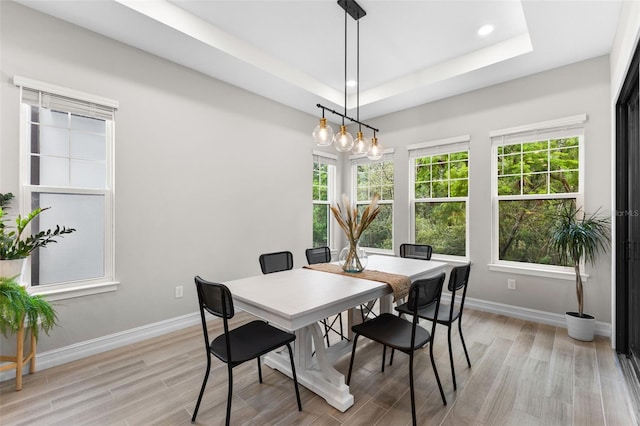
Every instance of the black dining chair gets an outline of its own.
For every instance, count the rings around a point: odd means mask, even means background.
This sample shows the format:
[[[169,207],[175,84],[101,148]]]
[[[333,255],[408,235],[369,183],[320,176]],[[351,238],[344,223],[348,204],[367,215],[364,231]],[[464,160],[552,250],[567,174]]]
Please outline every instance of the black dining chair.
[[[313,264],[326,263],[331,262],[332,257],[330,248],[326,246],[322,246],[316,247],[306,249],[305,252],[306,258],[309,265]]]
[[[423,244],[411,244],[403,243],[400,247],[400,257],[404,258],[408,258],[424,260],[430,260],[432,255],[432,246]]]
[[[305,249],[305,254],[309,265],[321,263],[327,263],[331,262],[331,252],[329,247],[324,246]],[[329,332],[332,331],[340,336],[340,340],[345,340],[346,338],[343,331],[342,317],[342,313],[338,313],[329,324],[329,318],[322,320],[325,332],[324,336],[328,348],[330,345],[329,336]],[[339,331],[334,328],[336,325],[336,321],[339,325]]]
[[[357,339],[361,335],[383,345],[382,372],[384,368],[386,347],[401,351],[409,355],[409,372],[411,405],[413,425],[416,425],[416,418],[413,369],[415,351],[429,345],[429,353],[434,373],[444,405],[447,404],[435,363],[433,353],[433,338],[436,328],[436,322],[432,322],[431,333],[418,324],[418,311],[427,306],[434,306],[436,314],[440,305],[440,298],[446,274],[442,273],[436,277],[416,280],[411,286],[409,290],[407,306],[413,315],[413,320],[409,321],[401,317],[388,313],[383,313],[372,319],[352,327],[354,334],[352,351],[346,384],[349,385],[351,377],[356,350]]]
[[[418,317],[432,321],[436,318],[438,323],[448,327],[448,348],[454,388],[455,391],[457,388],[451,341],[452,324],[457,320],[459,333],[467,363],[469,368],[471,368],[470,360],[462,332],[461,321],[466,296],[471,264],[464,265],[452,268],[449,279],[448,288],[451,294],[451,304],[441,304],[438,312],[432,305],[418,311]],[[402,304],[395,308],[399,313],[399,315],[406,314],[413,315],[411,307],[407,304]],[[462,290],[462,294],[459,305],[456,308],[455,296]],[[392,352],[390,362],[391,363],[393,359],[393,350]]]
[[[207,358],[207,368],[191,421],[195,422],[198,411],[211,369],[211,354],[215,356],[221,361],[227,364],[228,370],[228,391],[226,413],[226,426],[230,423],[233,383],[232,369],[245,362],[257,358],[259,382],[262,383],[260,356],[287,345],[290,357],[293,379],[299,412],[302,409],[291,344],[296,338],[294,334],[286,332],[272,326],[261,320],[255,320],[229,331],[228,320],[234,317],[234,306],[232,296],[228,288],[221,284],[206,281],[196,275],[195,279]],[[224,333],[213,340],[209,340],[205,311],[215,316],[223,319]]]
[[[282,251],[280,252],[267,253],[259,255],[259,261],[261,268],[263,274],[267,274],[287,270],[293,269],[293,254],[289,251]]]

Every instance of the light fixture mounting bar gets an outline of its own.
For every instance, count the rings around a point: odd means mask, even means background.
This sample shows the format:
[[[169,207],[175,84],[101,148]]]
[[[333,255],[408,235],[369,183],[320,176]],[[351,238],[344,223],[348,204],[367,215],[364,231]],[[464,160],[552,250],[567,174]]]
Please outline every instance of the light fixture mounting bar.
[[[319,104],[315,105],[323,110],[323,115],[325,110],[330,112],[334,114],[347,119],[354,123],[361,125],[375,132],[379,132],[379,129],[373,127],[365,123],[353,118],[329,108],[322,105],[318,103]]]
[[[338,0],[337,2],[340,7],[348,13],[353,19],[357,21],[366,15],[366,13],[362,7],[354,0]]]

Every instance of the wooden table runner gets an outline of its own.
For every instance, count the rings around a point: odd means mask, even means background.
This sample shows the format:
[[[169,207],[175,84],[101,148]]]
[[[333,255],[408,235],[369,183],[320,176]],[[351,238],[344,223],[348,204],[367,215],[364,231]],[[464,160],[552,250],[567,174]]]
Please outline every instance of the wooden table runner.
[[[338,265],[330,263],[321,263],[304,266],[304,268],[325,272],[340,274],[358,278],[371,280],[385,283],[392,288],[394,296],[394,302],[407,296],[409,289],[411,285],[411,281],[408,276],[390,273],[374,270],[365,270],[359,273],[350,273],[343,271],[341,267]]]

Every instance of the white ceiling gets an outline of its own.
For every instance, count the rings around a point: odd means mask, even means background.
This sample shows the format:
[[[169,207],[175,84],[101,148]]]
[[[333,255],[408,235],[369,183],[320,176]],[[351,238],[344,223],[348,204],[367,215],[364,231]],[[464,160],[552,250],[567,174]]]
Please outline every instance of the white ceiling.
[[[621,4],[619,0],[586,1],[518,0],[487,1],[427,0],[357,0],[368,15],[360,19],[360,116],[362,120],[609,53],[614,39]],[[25,5],[303,111],[318,115],[317,103],[342,111],[344,107],[345,13],[335,0],[207,0],[16,0]],[[349,47],[348,79],[356,79],[356,22],[350,16],[347,20]],[[477,36],[477,28],[488,23],[495,25],[495,31],[487,37]],[[348,99],[349,115],[355,116],[356,88],[351,88]]]

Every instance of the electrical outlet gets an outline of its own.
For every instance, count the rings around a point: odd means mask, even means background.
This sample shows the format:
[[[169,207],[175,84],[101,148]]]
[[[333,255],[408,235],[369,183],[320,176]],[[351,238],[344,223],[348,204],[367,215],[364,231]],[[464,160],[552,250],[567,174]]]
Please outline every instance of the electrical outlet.
[[[508,279],[507,282],[508,289],[515,290],[516,288],[516,280],[514,279]]]
[[[176,286],[175,289],[175,298],[182,298],[183,296],[183,286]]]

